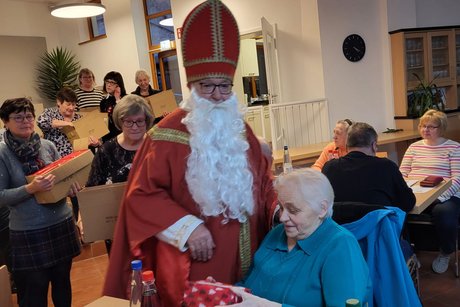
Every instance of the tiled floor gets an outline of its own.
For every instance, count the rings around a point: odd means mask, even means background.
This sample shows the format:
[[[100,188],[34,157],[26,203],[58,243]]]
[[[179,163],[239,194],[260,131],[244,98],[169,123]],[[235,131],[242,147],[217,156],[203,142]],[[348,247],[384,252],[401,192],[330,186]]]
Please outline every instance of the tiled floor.
[[[433,252],[418,252],[417,255],[422,265],[420,273],[421,298],[424,307],[437,307],[460,306],[460,279],[456,278],[454,274],[454,260],[452,256],[449,271],[443,274],[437,274],[431,271],[431,262],[437,254]],[[82,307],[100,297],[108,260],[107,254],[74,262],[72,269],[71,276],[72,280],[73,298],[73,307]],[[81,259],[91,254],[88,247],[86,247]],[[53,306],[50,299],[49,307]],[[94,247],[92,252],[95,252]]]

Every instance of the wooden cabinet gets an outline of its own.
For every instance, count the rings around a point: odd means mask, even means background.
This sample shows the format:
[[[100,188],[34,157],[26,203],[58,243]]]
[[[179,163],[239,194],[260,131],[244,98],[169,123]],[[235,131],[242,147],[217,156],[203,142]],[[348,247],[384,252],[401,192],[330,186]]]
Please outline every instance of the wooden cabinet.
[[[419,83],[417,76],[426,83],[432,82],[442,89],[445,97],[447,110],[453,110],[458,108],[460,104],[460,29],[451,28],[447,29],[437,29],[430,30],[418,30],[396,31],[391,33],[392,68],[393,72],[393,84],[395,117],[407,117],[407,98],[410,93]]]
[[[245,115],[245,120],[251,128],[256,136],[264,137],[263,116],[263,110],[261,106],[256,106],[258,107],[252,107],[248,108],[248,110]]]

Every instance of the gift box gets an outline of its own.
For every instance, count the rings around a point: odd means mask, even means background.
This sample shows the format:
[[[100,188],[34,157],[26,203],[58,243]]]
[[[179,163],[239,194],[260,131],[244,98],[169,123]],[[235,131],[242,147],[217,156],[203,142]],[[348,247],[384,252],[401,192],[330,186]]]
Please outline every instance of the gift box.
[[[91,163],[93,159],[93,153],[89,150],[80,150],[82,151],[77,151],[58,160],[50,164],[36,172],[26,177],[28,183],[32,182],[36,176],[43,175],[52,174],[56,176],[53,188],[49,191],[35,193],[34,195],[38,203],[43,204],[54,203],[67,196],[72,183],[77,182],[82,186],[86,183],[90,170]]]
[[[165,112],[169,113],[173,111],[177,108],[177,103],[172,90],[166,90],[168,91],[163,91],[159,93],[149,96],[145,98],[148,102],[152,108],[154,113],[155,117],[159,117],[163,115]]]
[[[184,299],[182,305],[184,307],[203,307],[222,306],[234,304],[239,303],[242,301],[241,297],[234,293],[231,289],[232,285],[210,282],[202,280],[204,281],[187,281],[184,295]],[[245,289],[246,292],[249,292],[249,289]]]
[[[83,238],[84,242],[91,242],[108,239],[112,239],[114,230],[118,215],[119,207],[123,198],[124,193],[126,186],[126,182],[103,185],[90,187],[86,187],[77,193],[77,195],[84,231]]]
[[[72,122],[73,126],[66,126],[62,128],[62,132],[66,134],[67,138],[71,141],[79,139],[83,139],[92,136],[98,138],[100,138],[105,135],[109,132],[108,128],[108,124],[107,113],[101,113],[98,109],[90,112],[81,112],[82,117],[77,120]]]

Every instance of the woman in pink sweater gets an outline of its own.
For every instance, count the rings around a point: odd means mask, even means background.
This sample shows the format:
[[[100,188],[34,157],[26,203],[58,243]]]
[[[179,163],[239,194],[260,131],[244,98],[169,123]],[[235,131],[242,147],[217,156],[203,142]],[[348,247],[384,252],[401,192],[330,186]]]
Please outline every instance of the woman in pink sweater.
[[[459,223],[460,209],[460,143],[444,138],[444,134],[447,128],[447,116],[443,112],[435,110],[429,110],[420,118],[419,131],[423,139],[410,145],[405,154],[401,163],[400,170],[404,177],[416,177],[423,178],[431,175],[440,176],[446,179],[452,179],[452,186],[442,194],[438,198],[426,211],[431,213],[433,222],[435,226],[440,246],[440,253],[435,259],[432,264],[432,269],[437,273],[443,273],[448,269],[450,254],[455,251],[455,242],[457,238],[457,228]]]

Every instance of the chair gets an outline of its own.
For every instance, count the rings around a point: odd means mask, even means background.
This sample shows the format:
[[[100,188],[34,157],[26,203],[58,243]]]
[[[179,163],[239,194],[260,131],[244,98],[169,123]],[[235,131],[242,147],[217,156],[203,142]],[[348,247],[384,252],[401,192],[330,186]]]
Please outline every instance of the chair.
[[[427,236],[423,236],[425,240],[434,241],[436,242],[436,246],[431,245],[421,244],[422,245],[421,249],[418,243],[415,243],[415,248],[422,250],[429,250],[438,251],[439,249],[437,245],[434,228],[434,225],[431,220],[431,216],[429,214],[425,214],[412,214],[408,215],[407,222],[408,226],[423,227],[426,229]],[[456,278],[459,278],[459,258],[458,245],[460,226],[457,229],[457,239],[455,243],[456,244],[454,260],[454,265],[455,271],[454,271]],[[417,239],[415,235],[411,235],[412,239]],[[430,236],[430,238],[426,237]],[[412,231],[415,232],[415,230]]]
[[[338,223],[352,219],[352,215],[355,214],[356,220],[342,224],[342,226],[354,234],[358,241],[369,268],[369,272],[374,288],[374,304],[377,306],[421,306],[415,284],[407,267],[408,264],[404,257],[400,241],[400,236],[406,214],[398,208],[390,207],[386,207],[349,202],[350,203],[335,203],[333,217]],[[417,270],[416,259],[409,263]],[[418,274],[415,274],[416,281],[418,285]]]
[[[0,306],[5,307],[13,307],[11,288],[9,274],[6,266],[4,265],[0,267]]]

